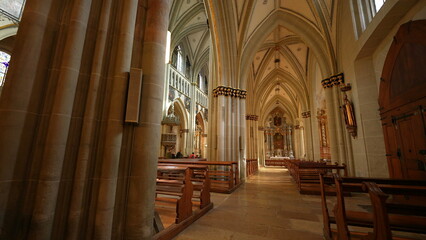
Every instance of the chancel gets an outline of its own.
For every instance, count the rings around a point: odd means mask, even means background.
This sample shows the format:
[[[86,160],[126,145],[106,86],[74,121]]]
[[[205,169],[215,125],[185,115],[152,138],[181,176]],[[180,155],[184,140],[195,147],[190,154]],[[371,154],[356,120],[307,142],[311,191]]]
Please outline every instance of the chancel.
[[[0,239],[257,239],[426,239],[426,0],[99,0],[0,0]]]

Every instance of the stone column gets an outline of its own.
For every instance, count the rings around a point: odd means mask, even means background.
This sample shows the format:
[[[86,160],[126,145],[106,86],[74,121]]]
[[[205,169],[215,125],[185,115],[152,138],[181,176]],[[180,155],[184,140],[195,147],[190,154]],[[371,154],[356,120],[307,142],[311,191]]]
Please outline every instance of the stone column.
[[[290,125],[288,129],[289,134],[288,132],[289,136],[289,157],[294,157],[293,144],[293,139],[292,134],[293,136],[293,130],[291,126]]]
[[[112,85],[106,126],[105,135],[103,160],[101,166],[96,214],[95,219],[94,239],[112,239],[112,234],[118,177],[118,173],[123,137],[123,121],[125,101],[127,86],[127,80],[131,65],[133,41],[135,28],[138,0],[127,0],[119,3],[122,4],[119,25],[116,38],[117,38],[115,54],[112,54],[111,62],[113,67]]]
[[[83,206],[84,204],[84,193],[88,177],[89,165],[91,150],[93,147],[93,139],[95,136],[95,122],[99,91],[104,56],[106,51],[106,46],[107,34],[110,18],[110,12],[112,0],[105,0],[102,5],[102,10],[99,22],[98,32],[94,54],[90,81],[84,116],[78,156],[75,173],[68,218],[67,231],[66,239],[69,240],[73,239],[78,240],[80,231]]]
[[[29,235],[29,239],[50,239],[54,220],[56,207],[67,141],[70,126],[74,100],[78,81],[82,55],[91,5],[91,1],[77,0],[72,6],[71,16],[69,20],[69,25],[61,62],[53,104],[46,135],[46,144],[44,149],[36,195],[34,208]]]
[[[22,227],[22,219],[21,215],[24,211],[20,205],[25,201],[25,182],[29,178],[27,166],[31,164],[34,154],[32,150],[34,144],[33,140],[36,135],[41,108],[40,106],[43,98],[45,84],[48,77],[48,72],[53,42],[57,32],[56,12],[52,10],[53,0],[44,1],[27,1],[17,35],[13,54],[5,83],[2,89],[0,104],[0,210],[0,239],[11,239],[16,238],[16,229],[27,229],[26,225]],[[32,213],[26,211],[26,219]]]
[[[336,133],[338,145],[338,153],[339,159],[338,159],[340,163],[347,163],[347,157],[346,155],[347,151],[345,141],[345,134],[344,130],[345,126],[343,126],[340,108],[342,98],[339,96],[341,95],[340,90],[338,86],[334,87],[333,88],[333,99],[335,115],[336,116],[334,124],[336,127]]]
[[[216,161],[225,161],[225,143],[226,139],[225,136],[225,132],[226,104],[225,106],[226,101],[226,97],[222,95],[218,95],[216,100],[217,104],[216,106],[217,108],[217,114],[216,131],[215,133],[217,137],[216,138]]]
[[[337,130],[336,125],[334,124],[336,120],[336,118],[334,110],[334,101],[332,88],[326,88],[325,90],[326,98],[327,114],[328,122],[330,142],[330,146],[331,158],[333,162],[338,161],[339,155],[338,151]]]
[[[304,136],[306,147],[306,159],[309,160],[315,160],[314,147],[313,140],[314,142],[314,137],[313,133],[312,122],[311,114],[308,110],[307,112],[302,113],[303,115],[305,130],[304,132],[305,136]]]
[[[145,36],[143,48],[143,53],[142,66],[144,73],[140,125],[134,129],[134,142],[132,154],[129,182],[129,193],[127,201],[127,207],[125,231],[125,239],[151,239],[153,234],[153,227],[155,196],[156,183],[157,155],[160,141],[161,127],[162,104],[164,89],[165,66],[164,61],[166,49],[166,39],[171,1],[167,0],[149,0],[147,6],[147,15]]]
[[[246,164],[245,159],[248,157],[245,155],[247,146],[246,143],[246,130],[245,132],[246,126],[246,122],[245,118],[246,112],[246,99],[244,98],[236,98],[239,108],[238,106],[239,112],[239,123],[240,135],[238,140],[237,138],[237,142],[239,142],[238,146],[239,158],[237,161],[240,161],[240,173],[241,179],[246,179]]]
[[[246,157],[249,159],[253,158],[252,157],[252,147],[253,147],[252,143],[251,126],[252,121],[251,120],[249,116],[251,115],[247,115],[246,118],[246,126],[247,126],[246,130],[247,140]]]
[[[254,146],[255,155],[254,158],[259,159],[259,153],[260,153],[258,145],[259,135],[258,126],[259,128],[258,116],[256,116],[256,119],[254,123],[253,132],[255,137],[253,142]]]
[[[237,160],[231,158],[233,158],[232,150],[233,150],[237,151],[234,145],[233,144],[236,140],[232,138],[235,137],[234,129],[232,129],[232,122],[233,118],[232,107],[233,102],[232,101],[232,97],[228,96],[226,97],[225,98],[225,118],[224,127],[225,145],[224,152],[225,158],[221,161],[235,161]]]

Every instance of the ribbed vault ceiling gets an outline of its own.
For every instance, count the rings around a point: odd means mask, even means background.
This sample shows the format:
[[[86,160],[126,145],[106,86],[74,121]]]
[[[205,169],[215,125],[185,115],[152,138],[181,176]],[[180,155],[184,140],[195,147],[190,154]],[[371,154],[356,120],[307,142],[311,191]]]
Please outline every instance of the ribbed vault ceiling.
[[[210,31],[209,31],[207,18],[203,1],[199,0],[174,0],[171,8],[169,30],[172,36],[171,43],[171,47],[172,51],[179,43],[183,46],[195,70],[199,70],[203,67],[206,67],[210,45]]]

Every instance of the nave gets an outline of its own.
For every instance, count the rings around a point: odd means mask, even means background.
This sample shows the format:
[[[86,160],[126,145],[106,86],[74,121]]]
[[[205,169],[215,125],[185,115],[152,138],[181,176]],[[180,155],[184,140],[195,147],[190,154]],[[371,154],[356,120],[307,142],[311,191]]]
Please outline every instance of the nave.
[[[286,169],[278,168],[260,168],[258,174],[252,176],[232,194],[226,194],[212,193],[211,197],[215,207],[209,212],[190,226],[175,238],[177,240],[187,240],[204,239],[202,240],[233,239],[244,240],[289,239],[293,240],[304,239],[314,240],[318,239],[322,239],[322,220],[320,197],[311,195],[303,195],[299,194],[296,185]]]

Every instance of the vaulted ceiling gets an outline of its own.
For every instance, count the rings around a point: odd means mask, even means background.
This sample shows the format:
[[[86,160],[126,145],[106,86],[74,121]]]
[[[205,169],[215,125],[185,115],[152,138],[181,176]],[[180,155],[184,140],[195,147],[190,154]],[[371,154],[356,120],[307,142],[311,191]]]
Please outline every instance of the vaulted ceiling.
[[[195,75],[203,68],[205,72],[208,65],[210,43],[211,45],[209,27],[204,4],[202,0],[174,0],[171,8],[169,30],[171,33],[171,49],[173,50],[177,45],[181,45],[183,47],[191,62]]]
[[[267,115],[271,111],[277,107],[282,108],[292,119],[299,118],[302,111],[309,109],[312,79],[313,75],[318,76],[318,72],[312,72],[312,68],[321,71],[320,76],[329,76],[334,70],[334,40],[333,33],[336,26],[334,22],[334,14],[337,4],[336,0],[236,0],[230,1],[206,0],[213,12],[209,14],[216,19],[215,40],[218,46],[218,55],[229,50],[229,55],[238,56],[239,66],[234,65],[226,59],[220,59],[222,65],[226,66],[230,64],[232,69],[237,68],[239,72],[235,74],[237,81],[244,81],[239,83],[232,83],[248,90],[247,100],[249,104],[246,109],[251,114]]]

